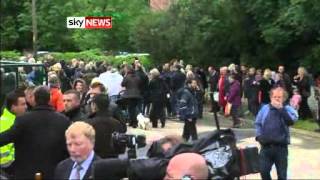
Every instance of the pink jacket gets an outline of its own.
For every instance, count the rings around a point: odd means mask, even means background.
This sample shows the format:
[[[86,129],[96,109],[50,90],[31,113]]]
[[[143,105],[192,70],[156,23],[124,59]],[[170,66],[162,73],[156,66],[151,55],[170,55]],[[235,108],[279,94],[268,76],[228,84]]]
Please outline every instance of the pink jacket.
[[[299,109],[299,107],[301,100],[301,95],[297,94],[296,94],[292,96],[290,100],[290,105],[296,109]]]

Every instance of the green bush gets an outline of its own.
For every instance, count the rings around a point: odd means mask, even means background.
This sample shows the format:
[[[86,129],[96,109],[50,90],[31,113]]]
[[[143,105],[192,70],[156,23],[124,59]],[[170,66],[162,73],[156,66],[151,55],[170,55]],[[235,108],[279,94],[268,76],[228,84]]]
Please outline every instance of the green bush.
[[[97,49],[92,49],[94,50],[90,50],[78,52],[63,52],[65,53],[57,52],[51,53],[52,56],[57,60],[64,60],[68,62],[74,58],[85,61],[85,62],[94,61],[104,61],[116,66],[123,64],[123,62],[127,62],[129,64],[133,63],[135,57],[137,56],[145,67],[145,68],[149,69],[154,63],[148,54],[131,54],[119,56],[103,55],[105,54],[101,51]]]
[[[19,60],[19,59],[21,55],[22,54],[16,51],[0,51],[0,55],[1,59],[14,60]]]
[[[69,61],[74,58],[82,60],[87,62],[90,61],[107,61],[108,59],[108,57],[104,55],[103,56],[103,52],[97,49],[94,49],[85,51],[77,52],[64,52],[66,53],[55,52],[50,54],[54,57],[54,59],[58,60],[62,60]]]
[[[150,68],[154,65],[154,63],[148,54],[130,54],[126,55],[118,56],[105,55],[101,50],[97,49],[91,49],[93,50],[89,50],[78,52],[53,52],[49,54],[52,55],[55,60],[64,60],[67,62],[71,61],[74,58],[85,61],[85,62],[94,61],[104,61],[116,66],[118,66],[126,62],[130,64],[134,62],[134,57],[139,57],[140,61],[141,61],[145,68],[149,69]],[[15,60],[19,60],[21,53],[20,53],[16,51],[0,51],[1,60],[2,59]],[[46,57],[47,56],[41,56],[37,59],[43,61]]]
[[[152,67],[154,65],[155,65],[153,61],[152,60],[149,55],[139,55],[131,54],[133,55],[118,56],[114,57],[114,58],[111,63],[115,65],[120,65],[124,63],[122,62],[126,62],[128,64],[132,64],[134,61],[134,57],[138,57],[140,61],[143,65],[144,67],[148,69]]]

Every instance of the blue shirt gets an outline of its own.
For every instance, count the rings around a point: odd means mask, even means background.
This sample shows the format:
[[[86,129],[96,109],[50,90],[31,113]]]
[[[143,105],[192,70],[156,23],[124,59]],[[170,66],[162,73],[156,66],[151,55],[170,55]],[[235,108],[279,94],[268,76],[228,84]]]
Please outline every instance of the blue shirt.
[[[88,169],[93,160],[94,156],[94,151],[91,151],[91,152],[87,159],[80,164],[82,168],[80,171],[80,179],[82,180]],[[69,180],[72,180],[76,179],[77,163],[75,162],[72,168],[72,170],[69,177]]]

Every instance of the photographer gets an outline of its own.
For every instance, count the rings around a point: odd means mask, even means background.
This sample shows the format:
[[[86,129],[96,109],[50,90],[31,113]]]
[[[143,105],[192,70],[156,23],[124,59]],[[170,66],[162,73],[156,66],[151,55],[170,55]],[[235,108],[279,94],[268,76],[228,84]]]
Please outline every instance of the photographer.
[[[147,154],[149,158],[147,159],[132,159],[137,157],[128,151],[135,151],[136,147],[141,147],[145,146],[145,137],[137,136],[133,135],[119,134],[114,134],[113,136],[114,140],[120,144],[122,144],[129,148],[127,152],[129,158],[125,159],[111,158],[97,161],[94,166],[94,179],[120,179],[128,177],[130,179],[161,179],[165,176],[166,172],[166,168],[169,161],[166,157],[169,152],[174,146],[179,144],[182,142],[182,138],[178,136],[170,135],[172,136],[167,136],[157,141],[153,142]]]
[[[103,94],[98,94],[93,97],[91,105],[91,111],[93,112],[89,117],[87,121],[89,124],[93,126],[96,132],[95,152],[101,157],[104,158],[113,157],[117,157],[118,153],[117,153],[112,141],[112,133],[115,132],[121,132],[122,128],[120,123],[112,117],[111,116],[108,110],[109,106],[109,99],[107,95]]]
[[[95,163],[93,175],[95,179],[114,179],[129,178],[130,180],[135,179],[161,179],[165,178],[179,179],[183,178],[196,179],[207,179],[211,178],[216,179],[232,179],[237,176],[239,176],[239,167],[236,158],[235,134],[230,130],[222,130],[209,133],[206,137],[200,139],[192,143],[181,143],[182,139],[176,136],[168,136],[152,143],[148,153],[149,159],[116,159],[116,158],[101,160]]]
[[[120,159],[116,158],[100,160],[95,163],[94,167],[94,179],[116,179],[129,178],[130,180],[141,179],[162,179],[166,178],[179,179],[233,179],[242,175],[246,175],[253,171],[243,172],[239,171],[244,167],[240,167],[239,158],[239,153],[236,146],[236,140],[235,135],[231,129],[225,129],[210,132],[205,136],[196,141],[189,143],[182,142],[182,138],[177,136],[167,136],[159,140],[153,142],[147,154],[149,159]],[[126,135],[127,148],[128,146],[128,141],[133,135]],[[252,168],[252,160],[244,166]],[[139,142],[139,141],[136,135],[135,142]],[[135,143],[139,146],[140,143]],[[256,169],[254,173],[257,173]]]
[[[147,155],[149,158],[156,157],[165,157],[165,154],[170,151],[170,149],[176,145],[177,145],[183,142],[183,140],[180,136],[174,135],[169,135],[153,142],[152,143],[147,153]]]

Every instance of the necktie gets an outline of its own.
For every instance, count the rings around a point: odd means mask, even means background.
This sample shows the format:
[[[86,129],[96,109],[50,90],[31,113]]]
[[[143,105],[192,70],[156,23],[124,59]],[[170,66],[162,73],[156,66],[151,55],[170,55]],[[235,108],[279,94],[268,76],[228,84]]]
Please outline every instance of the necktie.
[[[76,170],[75,179],[80,180],[81,179],[80,172],[82,169],[81,165],[80,164],[76,164],[76,168],[75,166]]]

